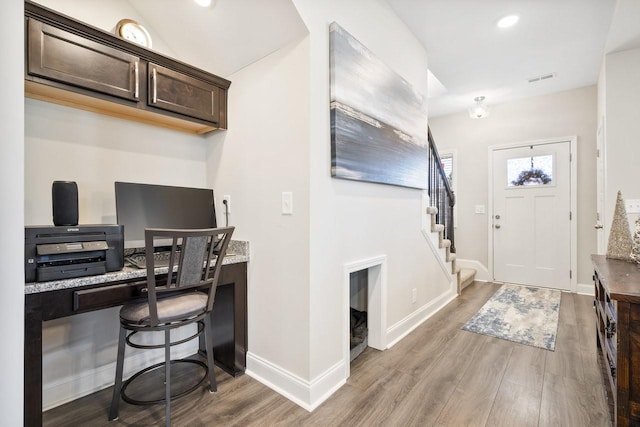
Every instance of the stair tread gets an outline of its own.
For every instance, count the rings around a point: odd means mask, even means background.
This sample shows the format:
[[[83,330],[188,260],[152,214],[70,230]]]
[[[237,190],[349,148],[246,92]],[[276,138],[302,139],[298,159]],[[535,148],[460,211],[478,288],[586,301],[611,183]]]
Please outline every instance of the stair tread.
[[[458,281],[458,291],[459,293],[465,288],[474,282],[477,270],[471,268],[460,268],[459,272]]]
[[[477,272],[477,270],[472,268],[461,268],[461,275],[465,277],[469,277],[474,276]]]
[[[477,270],[470,268],[461,268],[460,271],[460,282],[463,283],[468,282],[470,278],[472,282],[477,272]]]

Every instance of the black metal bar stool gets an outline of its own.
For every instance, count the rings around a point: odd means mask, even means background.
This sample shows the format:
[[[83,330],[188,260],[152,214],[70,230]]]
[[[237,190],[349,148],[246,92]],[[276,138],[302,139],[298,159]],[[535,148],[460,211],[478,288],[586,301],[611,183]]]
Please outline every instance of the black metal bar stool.
[[[147,301],[125,304],[120,311],[120,329],[115,382],[109,420],[118,419],[120,398],[131,404],[152,404],[165,402],[165,417],[167,426],[171,425],[170,410],[171,400],[185,395],[196,389],[208,376],[212,393],[216,391],[213,357],[211,315],[222,262],[235,227],[195,230],[145,229],[145,245],[147,254],[153,254],[154,245],[171,246],[166,284],[157,283],[154,256],[147,256]],[[122,383],[125,345],[141,349],[164,348],[165,360],[138,372]],[[143,375],[164,366],[165,393],[162,399],[148,400],[132,399],[126,392],[128,386]],[[195,385],[171,396],[171,367],[179,363],[191,363],[203,368],[204,375]],[[198,338],[203,332],[205,336],[207,363],[188,359],[171,360],[170,347]],[[150,345],[138,343],[133,339],[138,333],[164,331],[164,344]],[[171,343],[171,330],[195,323],[198,327],[195,333],[186,338]]]

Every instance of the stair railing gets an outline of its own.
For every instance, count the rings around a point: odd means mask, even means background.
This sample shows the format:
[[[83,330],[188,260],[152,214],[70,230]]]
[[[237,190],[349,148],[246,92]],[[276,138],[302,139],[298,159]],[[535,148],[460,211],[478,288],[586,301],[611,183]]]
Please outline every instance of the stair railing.
[[[454,214],[455,196],[447,177],[433,137],[429,127],[428,130],[429,155],[428,170],[428,190],[430,198],[430,206],[437,208],[436,223],[444,225],[444,238],[451,241],[451,246],[450,250],[455,253],[454,236]]]

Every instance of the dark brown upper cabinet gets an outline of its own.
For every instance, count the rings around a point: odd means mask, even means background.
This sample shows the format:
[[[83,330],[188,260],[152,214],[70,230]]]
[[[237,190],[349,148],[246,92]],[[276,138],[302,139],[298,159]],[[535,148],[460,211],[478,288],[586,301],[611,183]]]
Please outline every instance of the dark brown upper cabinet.
[[[134,101],[139,100],[139,58],[111,47],[100,44],[30,18],[27,23],[28,27],[28,75],[43,77],[55,81]]]
[[[148,63],[148,79],[149,83],[148,94],[148,104],[157,108],[217,123],[219,118],[220,89],[214,85],[156,64]]]
[[[213,130],[227,128],[227,91],[231,82],[222,78],[121,39],[113,35],[36,4],[26,1],[25,5],[26,35],[25,95],[33,98],[164,127],[200,134]]]

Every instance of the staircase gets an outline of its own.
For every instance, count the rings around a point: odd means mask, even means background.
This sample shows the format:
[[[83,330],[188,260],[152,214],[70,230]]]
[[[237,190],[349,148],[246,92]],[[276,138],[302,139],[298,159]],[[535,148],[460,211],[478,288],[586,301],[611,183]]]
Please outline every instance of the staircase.
[[[445,225],[437,223],[437,219],[438,209],[435,207],[426,207],[426,214],[430,216],[430,231],[433,233],[437,233],[438,247],[444,250],[444,261],[451,264],[451,274],[456,275],[457,281],[457,291],[460,295],[462,291],[475,280],[476,270],[471,268],[458,268],[456,264],[456,254],[451,251],[451,240],[444,238]]]
[[[455,196],[451,188],[449,180],[444,171],[443,165],[430,130],[428,128],[429,157],[428,166],[428,178],[429,206],[425,211],[430,217],[430,233],[437,233],[437,240],[438,248],[444,249],[444,263],[451,263],[451,274],[457,276],[457,289],[459,295],[466,286],[475,281],[476,269],[459,269],[456,265],[456,257],[454,241],[454,214]]]

